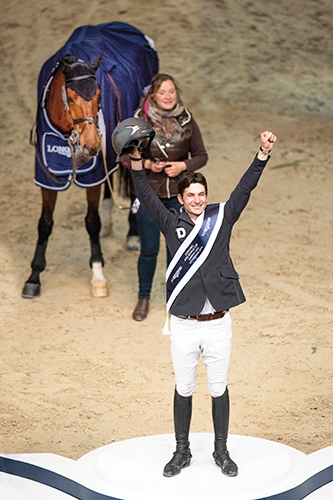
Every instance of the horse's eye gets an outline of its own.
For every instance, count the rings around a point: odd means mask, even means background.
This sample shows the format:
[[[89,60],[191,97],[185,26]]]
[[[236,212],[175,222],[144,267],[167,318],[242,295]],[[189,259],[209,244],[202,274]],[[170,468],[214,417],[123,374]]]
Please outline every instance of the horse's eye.
[[[69,96],[67,100],[68,102],[69,103],[74,103],[74,100],[70,97]]]

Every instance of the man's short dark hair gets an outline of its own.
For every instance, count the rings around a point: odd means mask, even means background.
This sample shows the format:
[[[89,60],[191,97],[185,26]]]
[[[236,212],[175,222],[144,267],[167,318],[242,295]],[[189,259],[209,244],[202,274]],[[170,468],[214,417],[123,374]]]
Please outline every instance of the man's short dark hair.
[[[178,194],[179,194],[183,197],[184,190],[190,186],[192,184],[197,184],[195,183],[201,184],[204,186],[206,195],[208,194],[208,190],[206,178],[199,172],[186,172],[181,175],[181,176],[178,182]]]

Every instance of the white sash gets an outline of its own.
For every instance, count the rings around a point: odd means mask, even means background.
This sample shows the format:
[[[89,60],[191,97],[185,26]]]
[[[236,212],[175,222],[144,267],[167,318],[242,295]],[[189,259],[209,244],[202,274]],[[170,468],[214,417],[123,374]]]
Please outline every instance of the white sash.
[[[224,203],[209,205],[203,213],[199,216],[195,226],[179,248],[169,265],[166,274],[167,299],[166,308],[167,316],[165,325],[161,334],[166,335],[170,334],[168,326],[168,313],[173,302],[184,287],[207,258],[215,241],[222,224],[224,213]]]

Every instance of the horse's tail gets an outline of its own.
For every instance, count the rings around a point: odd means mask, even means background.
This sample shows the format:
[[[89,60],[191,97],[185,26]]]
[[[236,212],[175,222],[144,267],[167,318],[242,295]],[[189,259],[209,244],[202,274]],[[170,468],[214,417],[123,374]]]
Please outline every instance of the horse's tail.
[[[120,162],[119,167],[119,194],[124,197],[128,198],[131,196],[132,188],[132,178],[129,169],[127,168]]]
[[[118,194],[124,197],[129,198],[131,193],[131,176],[127,168],[120,162],[118,171],[119,173]],[[107,74],[107,78],[112,88],[115,98],[116,103],[115,110],[115,120],[118,124],[122,119],[121,94],[114,80],[110,74]],[[107,182],[105,184],[105,197],[110,197],[110,189]]]
[[[118,195],[124,198],[130,198],[132,191],[132,179],[129,170],[121,163],[119,163],[118,175],[117,190]],[[104,198],[111,198],[111,192],[110,187],[107,180],[104,183],[105,188],[104,193]],[[113,188],[113,178],[114,177],[110,176],[110,181]]]

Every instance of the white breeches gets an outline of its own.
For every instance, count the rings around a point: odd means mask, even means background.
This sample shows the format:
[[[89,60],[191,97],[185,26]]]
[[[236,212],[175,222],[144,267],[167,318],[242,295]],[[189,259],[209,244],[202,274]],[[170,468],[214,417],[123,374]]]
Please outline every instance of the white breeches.
[[[207,370],[207,379],[209,392],[212,397],[218,397],[224,394],[227,384],[227,376],[230,358],[232,330],[231,329],[231,319],[229,311],[224,317],[215,320],[200,322],[194,319],[182,319],[172,315],[170,321],[170,332],[171,352],[175,375],[177,392],[184,397],[188,397],[192,395],[195,389],[196,371],[199,360],[201,354]]]

